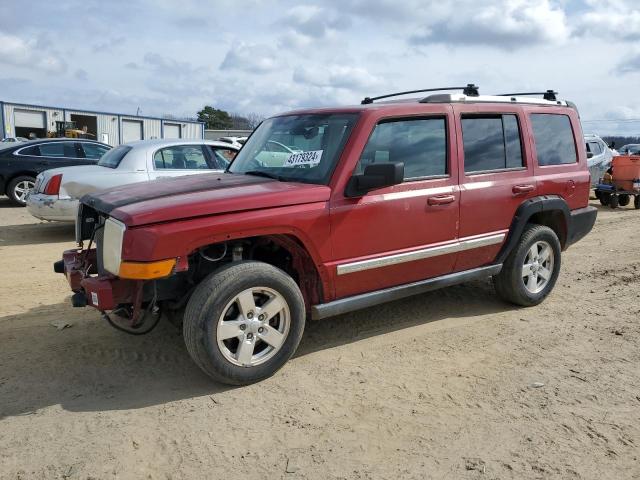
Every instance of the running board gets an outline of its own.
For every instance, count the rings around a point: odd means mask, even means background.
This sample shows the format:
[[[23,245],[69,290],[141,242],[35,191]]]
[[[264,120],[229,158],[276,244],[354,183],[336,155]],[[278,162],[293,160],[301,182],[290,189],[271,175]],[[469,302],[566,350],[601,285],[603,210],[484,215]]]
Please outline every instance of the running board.
[[[489,277],[498,274],[502,268],[502,264],[497,264],[454,273],[438,277],[362,294],[333,301],[328,303],[311,306],[311,317],[314,321],[354,311],[392,301],[453,285]]]

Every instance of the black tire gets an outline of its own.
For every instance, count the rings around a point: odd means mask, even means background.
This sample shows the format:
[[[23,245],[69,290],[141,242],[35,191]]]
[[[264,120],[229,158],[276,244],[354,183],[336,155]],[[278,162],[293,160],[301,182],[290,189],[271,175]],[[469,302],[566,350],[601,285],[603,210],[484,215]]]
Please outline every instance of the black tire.
[[[630,195],[626,194],[622,194],[618,196],[618,202],[619,206],[623,207],[627,206],[630,202]]]
[[[601,194],[600,190],[594,190],[594,195],[596,199],[600,200],[601,196]]]
[[[493,277],[496,292],[505,301],[522,306],[533,306],[542,302],[552,290],[557,280],[560,271],[561,261],[561,247],[558,237],[552,229],[543,225],[530,224],[525,229],[518,243],[508,256],[500,273]],[[529,250],[535,242],[545,241],[551,248],[554,256],[552,273],[546,285],[540,292],[532,293],[525,287],[522,273],[523,265]]]
[[[600,204],[603,206],[608,206],[611,198],[611,194],[607,192],[601,192],[599,198]]]
[[[640,209],[640,195],[635,195],[634,204],[635,209]]]
[[[609,202],[609,206],[613,209],[614,209],[618,208],[619,204],[619,198],[618,196],[614,194],[613,196],[612,194]]]
[[[35,185],[35,178],[30,176],[18,176],[9,182],[6,190],[6,194],[12,204],[23,207],[26,206],[26,201],[21,197],[21,193],[18,191],[18,187],[23,185],[26,182],[30,183],[32,187]]]
[[[205,373],[218,382],[233,385],[244,385],[254,383],[270,377],[280,369],[296,351],[304,330],[306,314],[303,296],[298,286],[291,277],[281,270],[266,263],[251,261],[230,264],[211,274],[200,283],[189,300],[184,314],[183,333],[187,350],[195,362]],[[290,314],[288,334],[274,356],[259,365],[247,366],[236,365],[226,358],[218,345],[217,334],[218,321],[224,313],[224,309],[241,291],[258,287],[265,287],[275,291],[286,301]]]

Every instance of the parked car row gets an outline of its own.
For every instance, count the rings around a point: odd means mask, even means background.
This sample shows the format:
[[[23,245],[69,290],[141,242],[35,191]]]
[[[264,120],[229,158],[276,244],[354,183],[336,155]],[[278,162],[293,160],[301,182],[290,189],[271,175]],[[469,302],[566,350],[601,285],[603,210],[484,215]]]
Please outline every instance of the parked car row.
[[[76,218],[78,201],[85,194],[122,185],[158,179],[226,170],[239,149],[237,146],[218,141],[198,140],[144,140],[121,145],[106,152],[99,160],[96,165],[55,168],[44,171],[37,176],[33,189],[25,200],[30,213],[40,219],[55,221],[74,222]]]

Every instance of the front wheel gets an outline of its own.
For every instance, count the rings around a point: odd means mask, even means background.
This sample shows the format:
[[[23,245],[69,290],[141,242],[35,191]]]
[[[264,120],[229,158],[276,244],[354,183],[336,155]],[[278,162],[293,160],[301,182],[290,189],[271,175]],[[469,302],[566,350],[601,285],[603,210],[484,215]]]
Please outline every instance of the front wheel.
[[[213,379],[221,383],[240,385],[254,383],[269,377],[282,367],[295,352],[301,339],[305,323],[305,304],[299,288],[292,278],[280,269],[261,262],[248,261],[232,264],[213,273],[203,280],[194,292],[187,305],[184,317],[183,330],[186,347],[196,364]]]
[[[26,204],[26,197],[30,190],[34,188],[35,184],[35,178],[30,176],[19,176],[10,181],[7,188],[7,195],[12,203],[15,205],[24,207]]]
[[[523,306],[532,306],[541,303],[552,290],[558,278],[561,262],[561,246],[557,236],[553,230],[545,226],[532,224],[525,229],[518,244],[512,251],[507,258],[500,273],[493,278],[496,291],[501,298],[509,302]]]

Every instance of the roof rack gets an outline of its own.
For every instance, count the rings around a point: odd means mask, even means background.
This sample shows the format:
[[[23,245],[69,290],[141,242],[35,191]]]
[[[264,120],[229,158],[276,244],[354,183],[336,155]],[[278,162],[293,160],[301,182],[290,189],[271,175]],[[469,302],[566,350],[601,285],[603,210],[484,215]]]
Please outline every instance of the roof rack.
[[[500,94],[496,96],[508,96],[512,97],[519,96],[527,96],[542,95],[543,99],[551,101],[556,101],[557,99],[558,92],[553,90],[547,90],[544,92],[526,92],[518,93]]]
[[[467,84],[467,86],[461,87],[448,87],[425,89],[407,91],[395,93],[374,97],[366,97],[362,100],[361,105],[370,104],[377,100],[398,96],[416,93],[428,92],[441,91],[462,90],[465,95],[474,97],[479,96],[479,87],[474,84]]]

